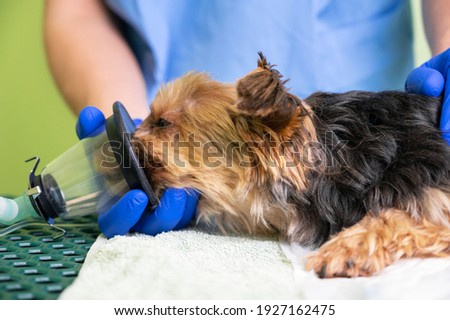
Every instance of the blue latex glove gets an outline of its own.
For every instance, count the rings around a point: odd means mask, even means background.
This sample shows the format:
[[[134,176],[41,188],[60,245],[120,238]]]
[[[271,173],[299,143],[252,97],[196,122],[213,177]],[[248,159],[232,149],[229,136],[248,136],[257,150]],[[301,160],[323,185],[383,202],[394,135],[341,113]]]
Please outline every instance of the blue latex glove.
[[[443,94],[443,103],[440,121],[440,127],[443,137],[450,146],[450,63],[450,49],[447,50],[431,59],[411,72],[407,79],[405,87],[407,91],[414,93],[437,97]]]
[[[116,235],[124,235],[130,231],[134,231],[152,235],[167,231],[180,229],[186,227],[192,219],[195,213],[198,200],[198,192],[191,190],[187,191],[183,189],[168,189],[163,193],[158,206],[152,213],[145,210],[148,202],[148,197],[142,190],[130,190],[108,211],[99,215],[98,222],[100,229],[108,239]],[[94,107],[86,107],[81,112],[76,125],[76,133],[80,139],[97,135],[104,130],[105,117],[101,111]]]

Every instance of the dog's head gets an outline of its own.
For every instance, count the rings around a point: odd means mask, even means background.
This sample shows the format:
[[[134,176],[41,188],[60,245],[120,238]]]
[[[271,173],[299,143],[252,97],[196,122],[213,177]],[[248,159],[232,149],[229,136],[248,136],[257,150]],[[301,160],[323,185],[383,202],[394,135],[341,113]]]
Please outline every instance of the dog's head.
[[[167,187],[190,188],[198,190],[203,195],[198,212],[222,213],[227,211],[231,216],[244,215],[243,221],[234,221],[232,228],[254,228],[254,219],[267,223],[261,217],[267,203],[273,202],[274,190],[286,179],[296,179],[294,186],[301,187],[304,177],[295,166],[289,169],[284,166],[286,160],[280,154],[293,147],[283,143],[291,139],[295,132],[302,128],[308,133],[311,128],[306,128],[303,119],[308,112],[300,99],[288,92],[279,73],[269,65],[261,54],[257,68],[239,80],[236,85],[226,84],[215,81],[205,74],[192,72],[162,87],[151,105],[151,114],[143,121],[134,136],[136,151],[152,185],[158,193]]]

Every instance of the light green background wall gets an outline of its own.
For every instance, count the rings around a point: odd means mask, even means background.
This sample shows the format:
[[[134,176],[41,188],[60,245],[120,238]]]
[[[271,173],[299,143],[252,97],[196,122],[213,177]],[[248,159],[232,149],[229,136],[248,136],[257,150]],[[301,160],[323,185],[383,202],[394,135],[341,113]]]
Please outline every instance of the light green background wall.
[[[25,164],[24,160],[36,155],[40,155],[42,164],[47,163],[71,146],[77,141],[74,133],[75,119],[58,93],[53,83],[46,64],[42,38],[43,0],[0,0],[0,179],[0,194],[18,194],[26,188],[28,175],[31,168],[31,164]],[[430,56],[421,29],[417,28],[418,40],[414,46],[418,53],[416,61],[424,61]],[[420,0],[412,0],[414,7],[414,17],[419,22],[414,24],[420,27]]]
[[[17,194],[21,192],[27,187],[28,177],[31,165],[23,163],[26,159],[36,155],[41,156],[41,163],[45,164],[76,142],[76,138],[74,132],[75,118],[68,109],[53,84],[45,60],[42,36],[43,6],[43,0],[0,0],[0,155],[0,194]]]

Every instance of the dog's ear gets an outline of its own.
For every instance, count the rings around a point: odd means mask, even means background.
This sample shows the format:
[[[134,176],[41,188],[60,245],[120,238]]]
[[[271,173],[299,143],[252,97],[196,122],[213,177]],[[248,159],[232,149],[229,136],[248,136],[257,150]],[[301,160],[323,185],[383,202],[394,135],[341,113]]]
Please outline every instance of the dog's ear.
[[[296,113],[297,108],[301,106],[301,100],[296,96],[289,93],[285,86],[286,80],[282,80],[282,75],[268,63],[266,59],[260,51],[259,54],[258,68],[253,71],[239,80],[237,84],[238,101],[237,106],[242,113],[260,118],[262,123],[275,131],[279,131],[286,127],[292,118]]]

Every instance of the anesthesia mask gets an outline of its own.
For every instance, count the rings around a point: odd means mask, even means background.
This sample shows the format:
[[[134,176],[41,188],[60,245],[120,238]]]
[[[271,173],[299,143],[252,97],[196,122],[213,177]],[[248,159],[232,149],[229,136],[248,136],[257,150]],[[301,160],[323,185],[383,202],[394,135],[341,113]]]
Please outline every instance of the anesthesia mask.
[[[11,226],[0,230],[0,236],[6,234],[26,225],[31,221],[45,222],[53,227],[55,218],[69,219],[73,217],[105,212],[113,206],[121,196],[131,189],[142,189],[147,195],[149,200],[148,205],[150,209],[157,205],[158,200],[149,183],[141,167],[131,144],[131,138],[136,129],[134,123],[121,103],[116,101],[113,106],[113,115],[105,120],[105,130],[102,134],[82,140],[44,167],[40,175],[36,175],[36,170],[39,163],[39,158],[35,157],[27,161],[35,160],[34,166],[29,176],[29,185],[27,190],[20,196],[14,199],[0,198],[0,225]]]

